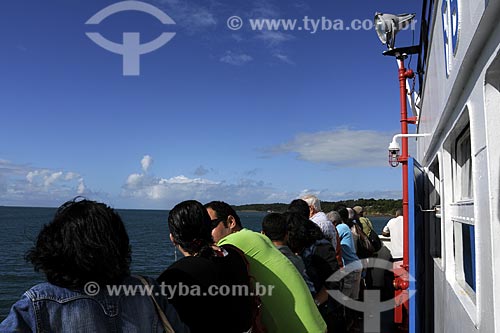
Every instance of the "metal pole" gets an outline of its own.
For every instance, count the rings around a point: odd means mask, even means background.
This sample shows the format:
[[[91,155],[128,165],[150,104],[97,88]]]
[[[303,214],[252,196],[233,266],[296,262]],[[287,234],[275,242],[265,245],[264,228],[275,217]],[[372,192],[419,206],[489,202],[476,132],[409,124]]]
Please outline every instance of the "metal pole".
[[[407,101],[406,80],[408,76],[404,63],[407,55],[401,55],[397,57],[398,63],[399,80],[400,86],[400,110],[401,134],[403,135],[401,139],[402,147],[402,153],[400,157],[400,163],[402,163],[403,200],[402,204],[404,225],[403,230],[403,236],[404,240],[403,245],[403,268],[408,272],[409,264],[409,228],[408,221],[409,223],[408,188],[408,138],[405,136],[408,132],[407,105]]]
[[[398,160],[402,165],[402,174],[403,196],[402,204],[403,214],[403,265],[395,270],[395,276],[394,285],[396,292],[395,297],[401,296],[406,293],[409,286],[409,204],[408,181],[408,123],[413,123],[414,119],[409,119],[407,113],[407,100],[406,79],[414,76],[412,69],[406,70],[404,63],[406,56],[405,54],[396,54],[398,65],[398,72],[400,87],[400,111],[401,133],[402,152]],[[403,323],[403,309],[400,305],[395,311],[395,323]],[[404,302],[404,306],[409,312],[409,303],[407,297]]]

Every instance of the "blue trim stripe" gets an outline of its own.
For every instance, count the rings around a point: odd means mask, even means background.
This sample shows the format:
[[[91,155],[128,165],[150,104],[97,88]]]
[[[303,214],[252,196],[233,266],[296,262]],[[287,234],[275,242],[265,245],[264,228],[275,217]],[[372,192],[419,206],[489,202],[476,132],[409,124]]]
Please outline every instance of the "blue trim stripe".
[[[416,272],[415,247],[415,201],[414,166],[414,159],[410,157],[408,161],[408,190],[409,212],[409,219],[408,223],[409,231],[409,275],[415,278],[417,276]],[[416,333],[416,321],[417,317],[416,300],[416,295],[410,298],[409,303],[409,333]],[[409,291],[416,291],[416,282],[414,279],[410,279],[409,287]]]

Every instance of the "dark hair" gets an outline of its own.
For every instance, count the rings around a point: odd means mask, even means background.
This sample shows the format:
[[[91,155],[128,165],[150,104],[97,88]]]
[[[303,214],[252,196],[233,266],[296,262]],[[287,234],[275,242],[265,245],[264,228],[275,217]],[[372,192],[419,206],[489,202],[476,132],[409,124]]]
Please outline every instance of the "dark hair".
[[[295,253],[300,253],[306,248],[310,246],[316,242],[316,241],[325,238],[319,226],[307,218],[304,218],[301,214],[295,213],[287,212],[283,214],[287,223],[288,233],[288,244],[291,250]]]
[[[207,211],[200,202],[193,200],[188,200],[178,204],[169,212],[168,221],[169,230],[175,242],[181,246],[186,251],[192,255],[205,256],[210,256],[213,252],[211,247],[214,242],[211,235],[211,220]]]
[[[353,223],[349,218],[349,213],[346,207],[342,207],[344,208],[339,209],[338,212],[341,218],[342,218],[342,222],[350,227],[354,226],[353,225]]]
[[[235,220],[236,224],[239,228],[242,228],[241,220],[240,219],[236,212],[230,205],[225,202],[221,201],[212,201],[204,205],[205,208],[210,208],[216,212],[217,216],[217,218],[223,219],[224,226],[228,228],[228,224],[227,220],[229,216],[233,216]]]
[[[299,199],[295,199],[288,205],[287,212],[297,213],[304,217],[305,218],[309,219],[310,211],[309,205],[308,204],[305,200]]]
[[[336,204],[333,208],[333,210],[339,212],[341,209],[346,208],[348,207],[344,204],[340,203],[338,204]]]
[[[35,246],[26,253],[26,260],[33,264],[35,271],[42,271],[50,283],[66,288],[77,289],[82,288],[88,281],[94,281],[100,284],[117,284],[130,274],[131,251],[128,236],[124,225],[119,215],[111,208],[104,204],[84,199],[80,201],[76,198],[63,204],[57,211],[52,222],[43,226],[37,238]]]
[[[287,232],[287,222],[285,218],[282,214],[278,213],[270,213],[263,218],[262,225],[262,230],[266,236],[267,236],[273,241],[282,241],[285,239]]]

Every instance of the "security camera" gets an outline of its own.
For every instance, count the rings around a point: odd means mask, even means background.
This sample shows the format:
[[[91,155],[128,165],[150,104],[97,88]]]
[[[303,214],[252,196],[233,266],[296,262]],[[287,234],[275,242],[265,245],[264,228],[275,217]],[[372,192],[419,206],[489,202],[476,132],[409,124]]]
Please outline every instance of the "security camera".
[[[399,155],[400,147],[396,140],[395,142],[394,139],[390,144],[388,148],[390,154],[394,156],[395,156]]]

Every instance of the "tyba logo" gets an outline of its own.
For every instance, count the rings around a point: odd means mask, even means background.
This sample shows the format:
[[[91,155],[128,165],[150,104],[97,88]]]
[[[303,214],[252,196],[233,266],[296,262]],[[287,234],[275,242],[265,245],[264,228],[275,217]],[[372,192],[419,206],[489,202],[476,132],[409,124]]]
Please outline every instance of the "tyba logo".
[[[100,33],[94,32],[89,32],[85,34],[99,46],[109,51],[123,56],[123,76],[136,76],[140,75],[140,56],[157,50],[171,40],[176,34],[172,32],[164,32],[159,37],[154,40],[144,44],[140,44],[140,33],[136,32],[123,32],[123,44],[115,43],[103,37]],[[155,17],[162,23],[166,25],[176,23],[168,15],[156,7],[146,3],[138,1],[125,1],[113,4],[103,9],[90,18],[85,24],[92,25],[100,24],[107,17],[120,12],[127,11],[138,11],[147,13]]]
[[[364,325],[363,332],[380,332],[380,314],[385,311],[392,309],[403,304],[416,294],[416,290],[410,289],[405,291],[395,298],[385,301],[381,301],[381,294],[379,290],[364,290],[364,294],[363,301],[355,300],[345,296],[340,290],[331,290],[327,290],[328,294],[338,302],[349,308],[363,313],[363,317]],[[345,266],[343,270],[339,270],[329,277],[326,281],[331,282],[337,282],[343,280],[346,276],[354,271],[357,267],[354,262]],[[376,268],[385,271],[390,271],[393,267],[393,263],[379,258],[368,261],[366,268]],[[407,276],[409,282],[416,282],[415,278],[409,274]]]

